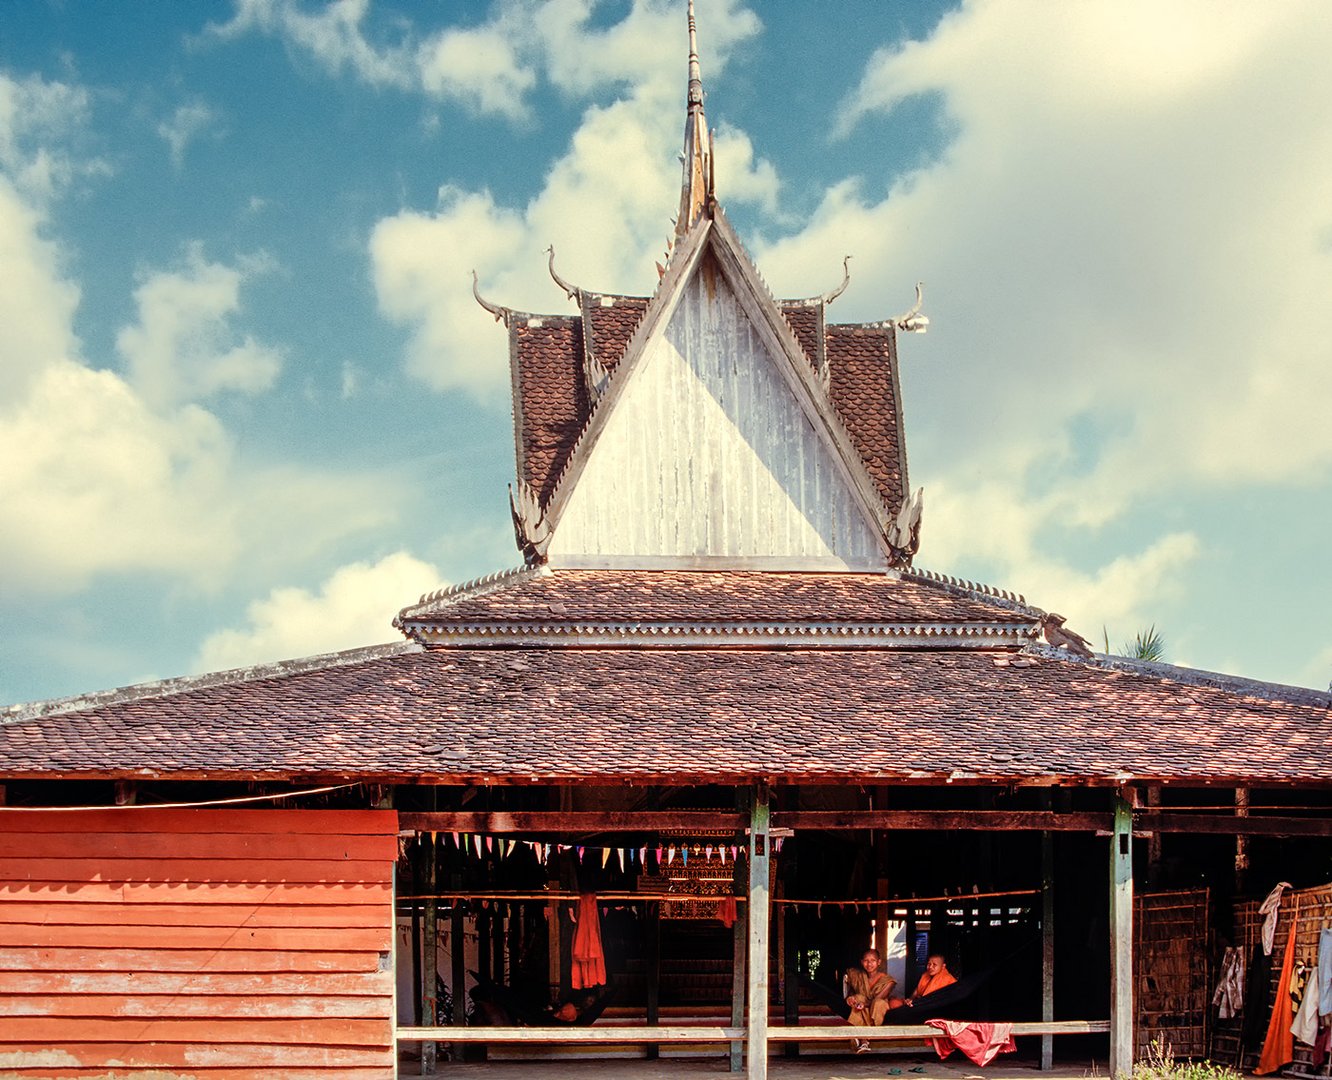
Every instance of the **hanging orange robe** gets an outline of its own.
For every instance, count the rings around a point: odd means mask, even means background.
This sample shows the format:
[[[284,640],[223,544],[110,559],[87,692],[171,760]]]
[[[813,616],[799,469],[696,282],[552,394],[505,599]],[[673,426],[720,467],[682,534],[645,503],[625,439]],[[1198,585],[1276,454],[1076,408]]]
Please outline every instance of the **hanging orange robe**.
[[[1294,1017],[1294,1009],[1289,990],[1294,963],[1298,908],[1298,897],[1291,916],[1286,947],[1273,1011],[1255,1075],[1262,1076],[1274,1073],[1293,1060],[1293,1035],[1291,1029]]]
[[[606,984],[605,962],[600,930],[597,898],[595,894],[583,894],[579,900],[577,911],[577,925],[572,944],[572,964],[571,981],[573,989],[587,989]]]

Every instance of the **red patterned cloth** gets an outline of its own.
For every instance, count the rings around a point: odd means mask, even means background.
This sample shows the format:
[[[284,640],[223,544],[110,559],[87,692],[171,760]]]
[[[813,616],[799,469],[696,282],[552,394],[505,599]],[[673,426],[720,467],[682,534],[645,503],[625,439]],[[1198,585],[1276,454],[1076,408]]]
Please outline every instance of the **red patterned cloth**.
[[[733,928],[737,918],[737,909],[736,898],[732,895],[725,895],[718,900],[717,917],[726,928]]]
[[[939,1029],[942,1034],[933,1040],[935,1050],[941,1059],[948,1057],[957,1048],[967,1057],[978,1066],[985,1066],[999,1054],[1015,1052],[1016,1046],[1012,1033],[1012,1023],[995,1023],[963,1022],[932,1018],[924,1023]]]
[[[571,981],[573,989],[587,989],[607,984],[597,898],[595,894],[582,894],[579,899],[577,911],[577,925],[572,944],[572,966]]]

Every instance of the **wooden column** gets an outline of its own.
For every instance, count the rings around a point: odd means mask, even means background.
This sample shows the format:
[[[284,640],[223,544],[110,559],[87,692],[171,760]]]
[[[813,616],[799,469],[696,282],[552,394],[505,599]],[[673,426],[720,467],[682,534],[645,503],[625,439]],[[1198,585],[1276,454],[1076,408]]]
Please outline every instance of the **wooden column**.
[[[1234,876],[1235,895],[1243,895],[1246,887],[1249,864],[1249,837],[1237,833],[1235,843]],[[1236,817],[1249,817],[1250,793],[1248,787],[1236,787],[1235,794]]]
[[[1134,1011],[1132,956],[1133,928],[1132,805],[1126,793],[1116,793],[1114,800],[1114,822],[1110,840],[1110,916],[1111,984],[1109,1076],[1113,1079],[1129,1075],[1133,1066]]]
[[[769,794],[766,785],[755,790],[751,811],[749,843],[748,966],[747,1080],[767,1080],[767,1038],[769,991],[769,927],[770,917],[769,876],[770,857],[769,818]]]
[[[745,1021],[746,961],[748,915],[748,905],[744,905],[744,918],[737,918],[733,928],[733,965],[731,1026],[737,1028],[742,1027]],[[742,1042],[734,1041],[729,1044],[729,1070],[733,1073],[741,1073],[744,1063]],[[739,894],[745,878],[738,860],[733,862],[733,891]],[[736,808],[747,811],[748,803],[746,792],[736,791]],[[737,845],[748,843],[744,835],[736,835]]]
[[[646,1022],[648,1026],[658,1026],[660,1021],[661,930],[661,906],[659,901],[651,901],[646,904],[646,947],[647,953],[646,976]],[[660,1052],[660,1044],[652,1043],[646,1047],[647,1059],[656,1059]]]
[[[452,1025],[460,1029],[466,1025],[466,962],[465,917],[461,903],[455,899],[451,914],[451,943]],[[453,1043],[453,1061],[463,1060],[463,1043]],[[452,875],[453,886],[456,892],[461,892],[464,878],[460,872]]]
[[[786,1026],[798,1026],[800,997],[798,963],[800,921],[797,908],[784,904],[782,911],[785,931],[783,945],[780,955],[783,973],[783,1020]],[[786,895],[790,895],[791,886],[794,881],[798,848],[793,838],[787,841],[783,853],[782,863],[778,869],[779,876],[786,882]],[[784,1044],[784,1056],[793,1058],[799,1056],[799,1042],[791,1041]]]
[[[437,1025],[437,961],[438,923],[437,918],[438,866],[435,839],[432,835],[425,845],[425,897],[422,924],[423,954],[420,969],[421,974],[422,1026],[431,1027]],[[435,1073],[438,1043],[428,1041],[422,1044],[420,1066],[422,1075],[431,1075]]]
[[[1041,931],[1042,939],[1041,995],[1041,1019],[1046,1025],[1054,1021],[1054,835],[1047,831],[1041,837],[1042,897]],[[1041,1035],[1040,1068],[1045,1071],[1053,1069],[1053,1035]]]

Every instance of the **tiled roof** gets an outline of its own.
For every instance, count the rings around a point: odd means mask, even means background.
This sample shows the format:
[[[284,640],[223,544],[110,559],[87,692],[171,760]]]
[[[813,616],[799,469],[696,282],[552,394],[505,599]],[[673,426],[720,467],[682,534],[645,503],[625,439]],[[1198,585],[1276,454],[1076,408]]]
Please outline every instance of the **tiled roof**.
[[[754,779],[869,782],[985,779],[1005,783],[1032,778],[1108,784],[1133,779],[1288,784],[1332,784],[1332,712],[1326,695],[1258,687],[1217,688],[1186,672],[1135,671],[1068,658],[1042,646],[1013,651],[755,650],[738,663],[734,652],[710,649],[408,648],[272,675],[248,671],[238,681],[156,687],[80,708],[64,703],[29,710],[0,725],[0,774],[15,777],[170,777],[558,782],[746,782]]]
[[[824,315],[821,305],[814,305],[804,302],[780,302],[781,310],[810,364],[817,370],[822,359],[821,352],[821,335],[824,329]]]
[[[514,571],[429,595],[400,614],[400,622],[521,623],[535,626],[549,622],[730,624],[739,622],[889,624],[1028,623],[1034,628],[1041,612],[1024,604],[983,592],[980,587],[951,587],[917,574],[715,571],[559,569]]]
[[[623,357],[630,339],[646,311],[649,302],[647,298],[620,296],[603,296],[595,294],[584,294],[582,307],[588,348],[597,361],[608,371],[613,371]]]
[[[510,328],[515,422],[518,456],[518,474],[543,501],[548,499],[587,420],[590,405],[583,370],[583,323],[578,317],[545,317],[515,320]]]
[[[830,376],[830,394],[855,446],[888,507],[896,511],[906,494],[907,461],[896,372],[895,336],[892,330],[880,327],[832,324],[826,327],[826,347]]]

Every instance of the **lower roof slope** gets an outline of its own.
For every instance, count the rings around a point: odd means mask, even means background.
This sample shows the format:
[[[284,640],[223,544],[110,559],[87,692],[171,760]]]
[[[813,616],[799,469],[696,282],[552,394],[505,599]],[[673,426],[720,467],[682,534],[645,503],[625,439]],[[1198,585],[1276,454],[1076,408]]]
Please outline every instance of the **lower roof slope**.
[[[292,668],[250,671],[133,690],[99,701],[58,702],[16,710],[0,726],[0,773],[14,778],[119,777],[535,783],[831,782],[836,781],[1121,783],[1130,780],[1332,785],[1332,713],[1327,695],[1213,678],[1165,666],[1078,659],[1041,645],[992,650],[802,649],[483,647],[424,648],[406,644]]]

